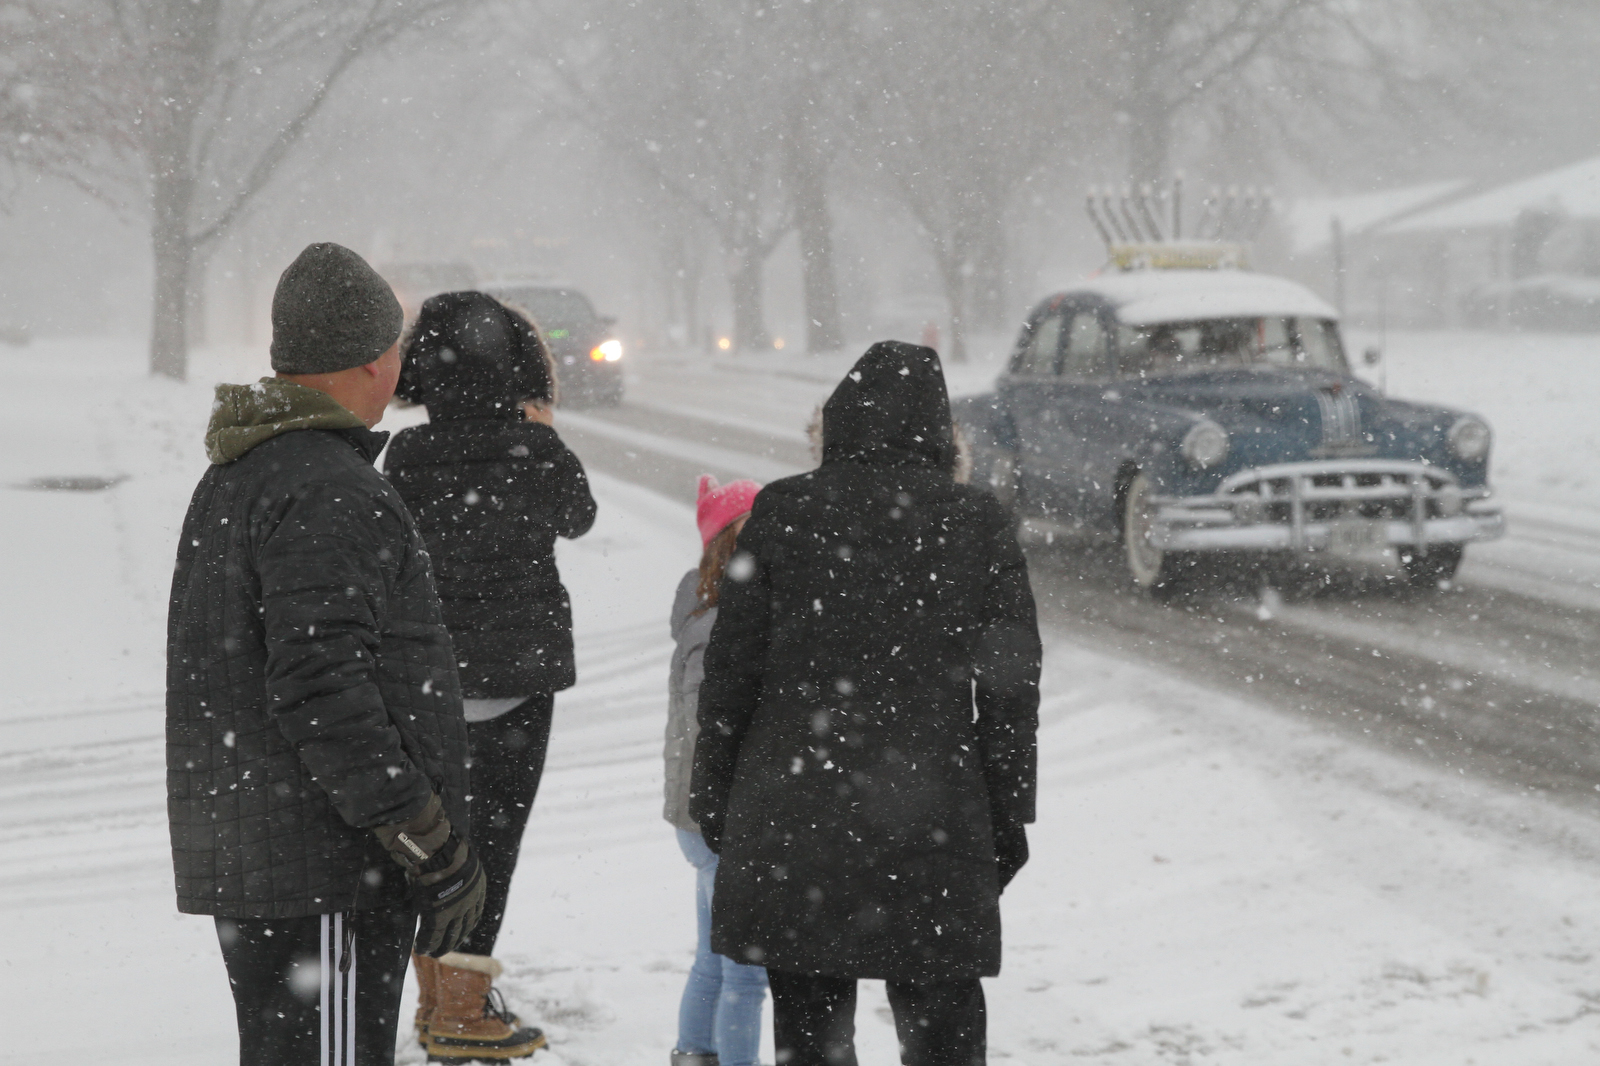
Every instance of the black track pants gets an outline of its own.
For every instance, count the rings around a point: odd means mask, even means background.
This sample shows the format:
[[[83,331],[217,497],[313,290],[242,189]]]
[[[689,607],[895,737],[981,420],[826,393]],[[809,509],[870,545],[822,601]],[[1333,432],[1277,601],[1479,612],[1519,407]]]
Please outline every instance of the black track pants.
[[[921,984],[886,982],[887,994],[894,1015],[902,1063],[906,1066],[983,1066],[986,1058],[986,1007],[980,981],[974,978]],[[854,1044],[857,980],[767,970],[773,1001],[776,1058],[780,1066],[857,1066]]]
[[[236,1005],[241,1066],[392,1066],[405,970],[415,934],[416,918],[408,904],[395,907],[285,919],[214,919]]]
[[[468,722],[471,757],[470,785],[471,843],[484,869],[486,878],[486,899],[482,917],[460,951],[476,955],[492,956],[504,916],[512,877],[517,865],[522,836],[537,792],[545,760],[552,720],[554,693],[547,692],[535,695],[500,716],[483,722]]]

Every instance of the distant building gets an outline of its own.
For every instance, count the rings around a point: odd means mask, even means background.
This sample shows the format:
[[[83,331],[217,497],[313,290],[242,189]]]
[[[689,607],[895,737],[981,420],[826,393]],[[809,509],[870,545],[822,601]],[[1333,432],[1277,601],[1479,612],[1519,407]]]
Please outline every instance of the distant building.
[[[1447,324],[1547,329],[1600,330],[1600,156],[1528,178],[1455,199],[1383,227],[1382,243],[1386,259],[1408,247],[1431,246],[1445,274],[1438,301]]]
[[[1418,324],[1437,295],[1418,285],[1420,274],[1396,261],[1389,261],[1387,243],[1377,236],[1386,226],[1448,199],[1468,185],[1464,180],[1454,179],[1356,195],[1302,198],[1287,204],[1279,220],[1287,243],[1289,260],[1285,272],[1325,294],[1347,320],[1358,325]]]
[[[1364,196],[1304,200],[1291,204],[1283,219],[1293,246],[1293,272],[1333,296],[1351,322],[1361,325],[1406,328],[1487,327],[1600,331],[1600,156],[1505,184],[1468,187],[1465,182],[1438,183]]]

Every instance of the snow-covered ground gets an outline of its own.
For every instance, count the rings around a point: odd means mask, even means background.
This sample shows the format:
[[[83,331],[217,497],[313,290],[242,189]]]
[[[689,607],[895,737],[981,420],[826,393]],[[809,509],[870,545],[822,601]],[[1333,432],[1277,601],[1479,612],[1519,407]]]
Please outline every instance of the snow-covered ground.
[[[988,984],[993,1057],[1024,1063],[1576,1063],[1600,1053],[1600,821],[1457,776],[1430,771],[1187,682],[1054,640],[1047,645],[1039,823],[1031,835],[1035,859],[1006,896],[1006,972]],[[36,1063],[214,1064],[233,1058],[232,1006],[209,921],[174,914],[166,842],[161,735],[165,596],[177,527],[204,459],[199,442],[213,379],[249,380],[262,366],[260,353],[210,353],[187,386],[145,380],[134,344],[54,341],[0,354],[9,402],[0,433],[0,808],[14,846],[0,884],[7,943],[0,988],[10,1025],[3,1060]],[[590,536],[561,548],[561,566],[574,596],[581,684],[559,698],[550,759],[502,941],[511,1004],[551,1032],[550,1061],[664,1066],[692,940],[691,875],[659,813],[667,603],[697,548],[689,509],[640,488],[596,475],[602,517]],[[1509,500],[1600,512],[1595,431],[1577,410],[1600,376],[1592,339],[1391,336],[1389,391],[1475,407],[1498,426],[1497,479]],[[760,371],[685,397],[652,388],[651,403],[705,408],[793,433],[826,383]],[[860,1014],[862,1062],[895,1061],[881,990],[869,989]],[[45,492],[11,487],[34,477],[127,475],[103,493]],[[956,372],[963,389],[993,374],[982,365]]]

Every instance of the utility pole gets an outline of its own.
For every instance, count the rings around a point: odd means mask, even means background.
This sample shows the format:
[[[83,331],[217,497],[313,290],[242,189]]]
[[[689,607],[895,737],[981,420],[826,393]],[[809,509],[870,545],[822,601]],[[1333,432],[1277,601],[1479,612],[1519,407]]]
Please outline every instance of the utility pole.
[[[1344,232],[1341,219],[1335,215],[1331,220],[1331,231],[1330,244],[1332,260],[1334,288],[1334,302],[1341,318],[1346,315],[1346,253]]]

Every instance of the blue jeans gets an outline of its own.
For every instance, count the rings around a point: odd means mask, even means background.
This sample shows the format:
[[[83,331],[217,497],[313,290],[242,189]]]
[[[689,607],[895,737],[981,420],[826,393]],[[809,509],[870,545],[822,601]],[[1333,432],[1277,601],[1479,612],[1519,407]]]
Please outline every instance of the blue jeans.
[[[710,944],[712,895],[718,856],[707,848],[700,834],[679,829],[676,834],[684,855],[696,869],[697,949],[680,1005],[677,1051],[718,1056],[720,1066],[756,1066],[758,1061],[762,1009],[767,986],[766,970],[762,966],[742,965],[712,952]]]

